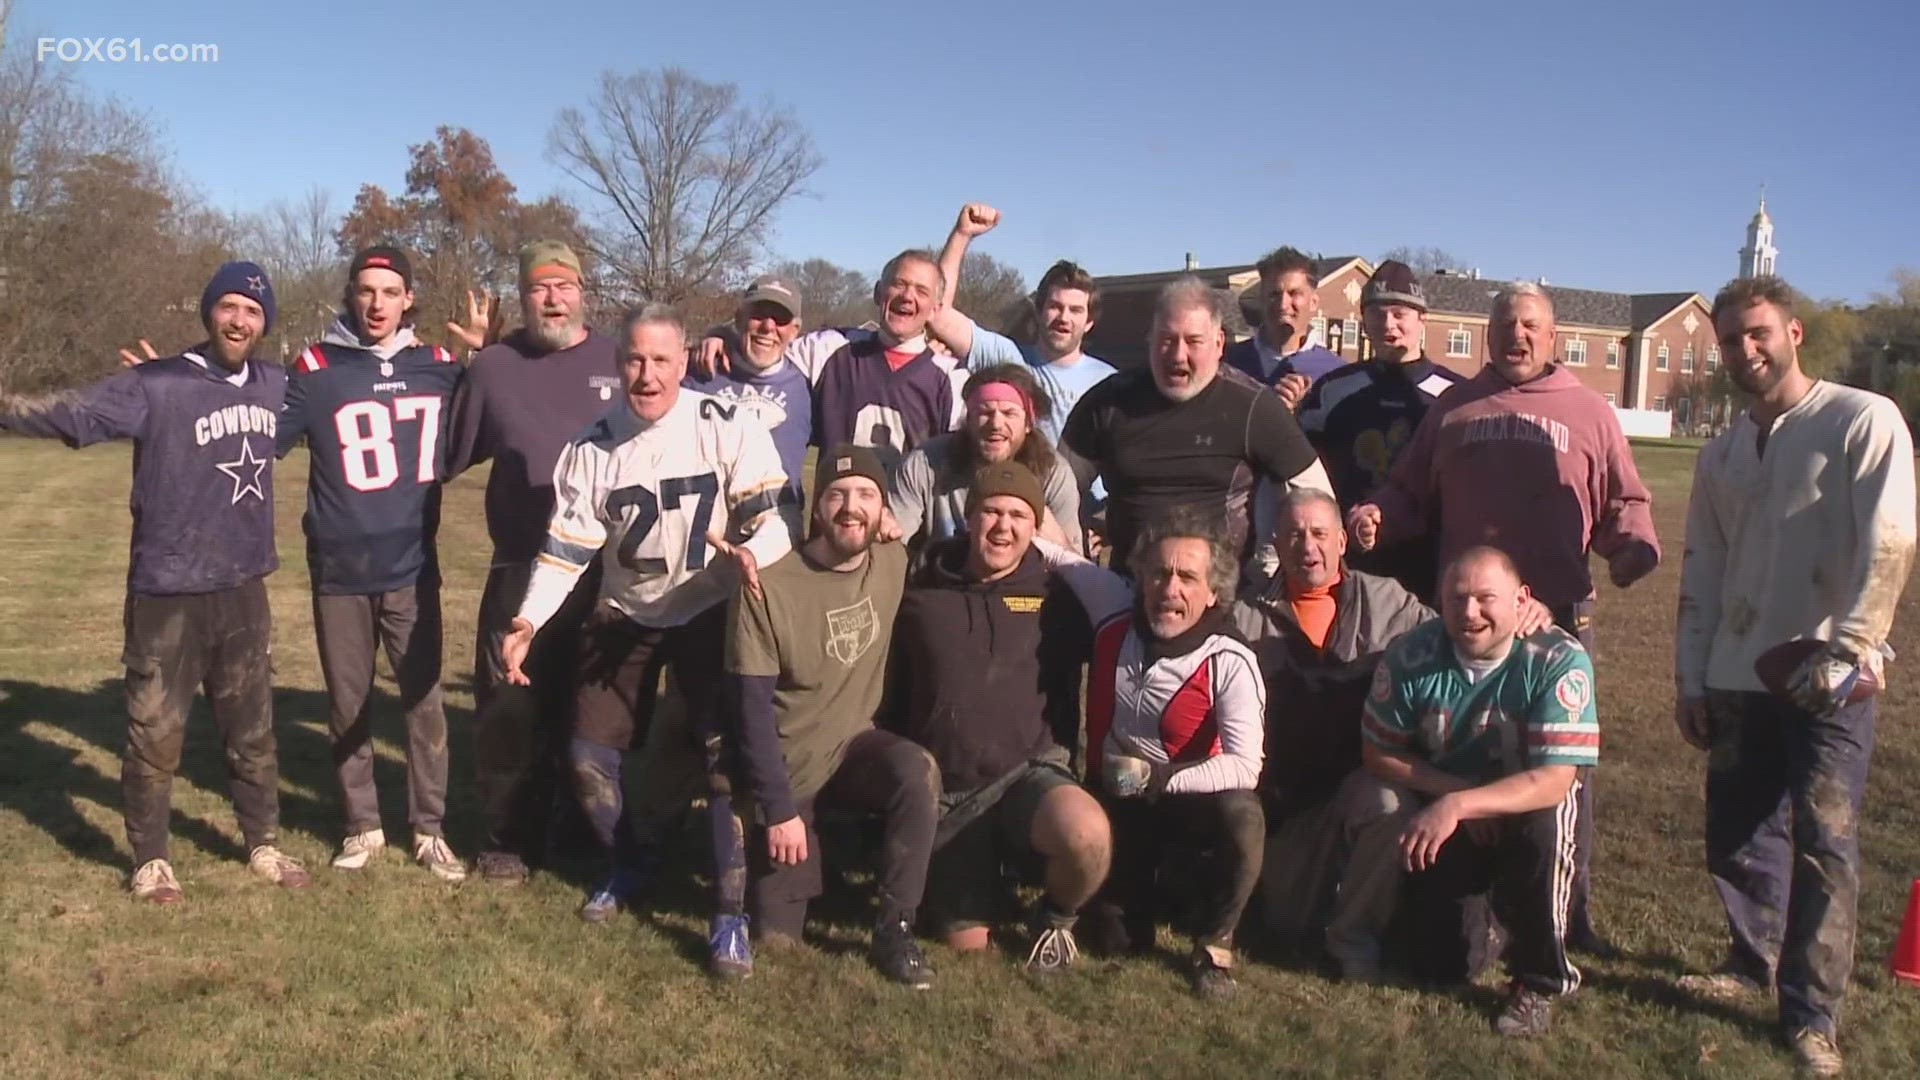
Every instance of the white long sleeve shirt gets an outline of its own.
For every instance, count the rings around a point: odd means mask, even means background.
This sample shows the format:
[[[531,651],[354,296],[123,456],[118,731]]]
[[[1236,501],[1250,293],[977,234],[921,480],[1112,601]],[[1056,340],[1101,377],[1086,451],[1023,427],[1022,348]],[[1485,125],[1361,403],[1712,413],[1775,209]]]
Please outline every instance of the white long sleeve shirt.
[[[1753,664],[1769,647],[1800,638],[1836,642],[1865,658],[1885,642],[1912,562],[1916,533],[1916,500],[1912,437],[1897,405],[1884,396],[1819,380],[1803,399],[1776,419],[1761,454],[1758,424],[1747,414],[1703,449],[1698,459],[1689,509],[1676,642],[1676,678],[1681,695],[1697,698],[1707,690],[1764,691]]]
[[[598,555],[604,562],[600,599],[643,625],[663,628],[680,625],[728,598],[737,583],[731,574],[714,574],[710,534],[742,546],[764,567],[787,555],[798,527],[796,507],[781,505],[779,495],[787,480],[772,438],[764,426],[742,418],[709,395],[683,388],[674,406],[655,423],[643,422],[623,400],[562,451],[554,472],[555,509],[519,614],[538,629],[558,610],[589,563]]]

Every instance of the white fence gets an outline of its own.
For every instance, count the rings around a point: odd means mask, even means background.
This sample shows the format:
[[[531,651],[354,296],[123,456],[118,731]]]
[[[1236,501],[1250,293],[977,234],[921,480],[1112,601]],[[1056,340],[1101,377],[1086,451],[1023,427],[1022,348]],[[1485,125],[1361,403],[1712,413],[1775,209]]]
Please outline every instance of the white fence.
[[[1628,409],[1616,407],[1614,411],[1625,434],[1629,437],[1652,438],[1671,438],[1673,415],[1665,410]]]

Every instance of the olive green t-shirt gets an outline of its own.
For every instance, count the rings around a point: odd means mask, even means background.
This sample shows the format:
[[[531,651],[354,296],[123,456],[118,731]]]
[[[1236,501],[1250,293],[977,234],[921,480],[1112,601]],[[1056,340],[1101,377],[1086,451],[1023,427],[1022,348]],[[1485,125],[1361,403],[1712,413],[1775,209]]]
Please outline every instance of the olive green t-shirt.
[[[799,550],[760,572],[762,596],[756,599],[741,589],[730,607],[726,668],[733,675],[776,677],[774,705],[781,750],[795,800],[810,801],[833,774],[853,738],[874,727],[883,694],[891,632],[903,593],[907,561],[904,544],[876,544],[860,569],[844,572],[822,567]]]

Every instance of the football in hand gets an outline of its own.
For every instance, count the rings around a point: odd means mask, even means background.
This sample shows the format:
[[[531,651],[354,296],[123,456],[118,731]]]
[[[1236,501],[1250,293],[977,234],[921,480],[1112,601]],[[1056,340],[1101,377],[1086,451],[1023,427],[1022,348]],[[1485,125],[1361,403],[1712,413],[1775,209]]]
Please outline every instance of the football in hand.
[[[1807,660],[1826,649],[1828,642],[1818,639],[1800,639],[1773,646],[1758,656],[1754,665],[1756,675],[1770,692],[1782,698],[1790,698],[1792,679]],[[1881,681],[1871,665],[1865,665],[1847,698],[1846,704],[1856,704],[1881,692]]]

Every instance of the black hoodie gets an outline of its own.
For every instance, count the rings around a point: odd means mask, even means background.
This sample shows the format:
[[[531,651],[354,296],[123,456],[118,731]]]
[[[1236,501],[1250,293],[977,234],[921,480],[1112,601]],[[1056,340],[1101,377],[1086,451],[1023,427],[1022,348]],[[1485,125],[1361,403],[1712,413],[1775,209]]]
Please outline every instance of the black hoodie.
[[[969,539],[960,536],[929,544],[911,577],[895,623],[888,686],[887,727],[928,749],[939,766],[947,793],[976,790],[1058,746],[1079,752],[1079,697],[1082,667],[1091,653],[1091,626],[1073,593],[1051,575],[1038,552],[1030,549],[1012,573],[988,583],[971,582],[964,573]]]

